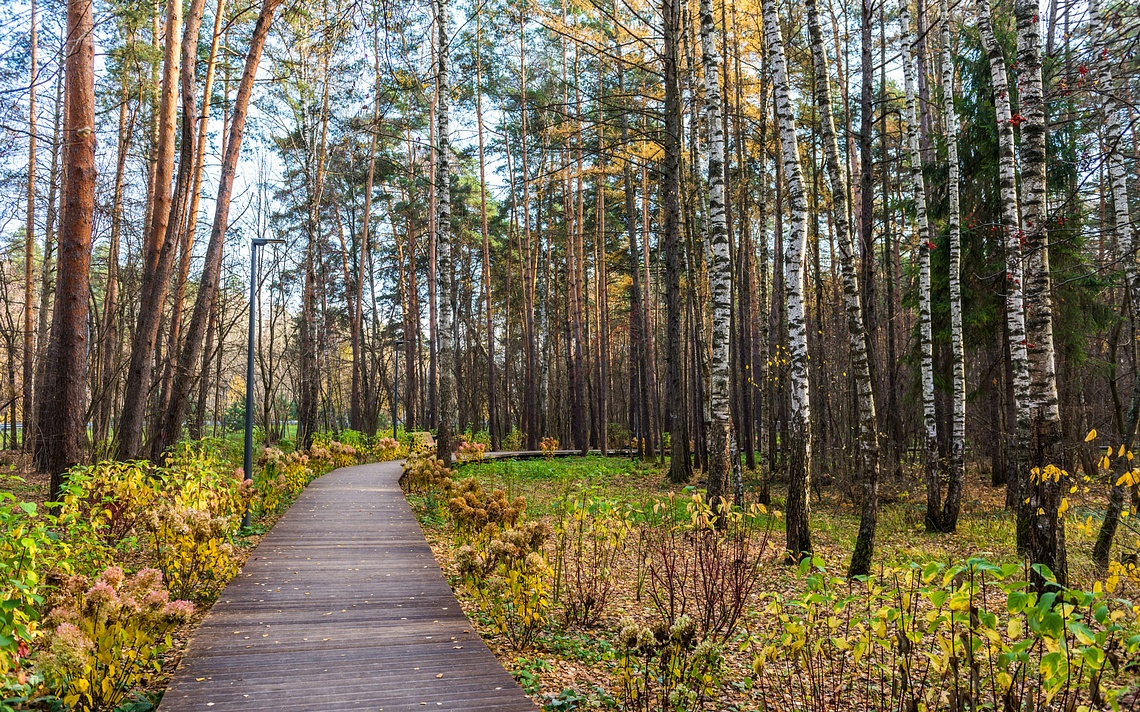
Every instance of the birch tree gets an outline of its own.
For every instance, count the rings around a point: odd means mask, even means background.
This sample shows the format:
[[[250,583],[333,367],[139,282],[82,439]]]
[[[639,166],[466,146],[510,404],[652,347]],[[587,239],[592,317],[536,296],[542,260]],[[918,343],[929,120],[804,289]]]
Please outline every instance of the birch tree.
[[[943,108],[948,158],[948,234],[950,258],[949,273],[950,330],[952,357],[952,407],[949,460],[949,481],[938,529],[947,532],[956,530],[965,476],[966,382],[965,357],[963,336],[961,280],[961,248],[958,139],[958,119],[954,101],[954,64],[951,50],[950,21],[946,0],[940,0]]]
[[[1019,514],[1020,527],[1028,532],[1028,552],[1031,563],[1049,566],[1061,586],[1067,581],[1064,529],[1059,512],[1062,493],[1061,427],[1054,352],[1046,199],[1046,114],[1043,90],[1039,8],[1036,0],[1015,0],[1021,131],[1020,151],[1022,218],[1026,249],[1026,320],[1030,375],[1031,463],[1028,496],[1023,498]],[[1048,582],[1036,569],[1033,576],[1035,585],[1042,589]]]
[[[870,572],[877,523],[878,475],[878,429],[860,292],[859,275],[848,215],[848,185],[839,150],[831,101],[831,84],[817,0],[807,0],[806,8],[815,80],[816,100],[819,110],[821,134],[831,192],[834,230],[838,246],[842,279],[843,301],[847,322],[850,356],[855,388],[856,476],[860,486],[862,499],[859,532],[849,569],[849,576],[866,575]]]
[[[775,0],[767,0],[763,7],[763,22],[772,73],[775,104],[788,200],[791,208],[791,223],[784,249],[784,297],[788,337],[789,379],[791,410],[789,415],[787,456],[789,489],[786,506],[786,531],[787,551],[791,557],[798,558],[812,552],[809,499],[812,450],[811,413],[809,395],[809,372],[804,289],[804,261],[807,237],[807,209],[795,119],[792,108],[787,66]]]
[[[716,46],[715,27],[710,0],[700,0],[700,20],[702,57],[705,77],[705,115],[708,139],[708,184],[709,238],[711,249],[711,261],[709,269],[712,316],[712,346],[710,380],[710,407],[708,492],[710,503],[714,508],[727,506],[726,488],[735,463],[735,450],[729,400],[730,376],[729,350],[732,289],[732,270],[729,257],[729,238],[726,219],[724,173],[724,130],[721,118],[722,102],[719,68],[721,59]]]
[[[924,455],[924,474],[927,492],[926,529],[932,531],[941,531],[941,488],[933,371],[933,335],[931,293],[931,254],[935,248],[932,238],[928,215],[919,136],[920,128],[919,112],[915,95],[914,58],[915,51],[910,20],[908,0],[902,0],[900,8],[900,23],[903,35],[903,62],[906,99],[906,133],[909,185],[915,208],[915,218],[919,241],[918,246],[919,268],[920,381],[923,419],[922,440]]]
[[[1029,392],[1029,378],[1024,307],[1023,274],[1020,223],[1020,210],[1017,192],[1013,122],[1005,58],[994,34],[989,0],[976,0],[978,30],[989,61],[998,135],[999,192],[1001,205],[1001,231],[1005,253],[1005,310],[1007,342],[1012,373],[1014,428],[1009,448],[1014,477],[1008,481],[1006,504],[1011,509],[1018,509],[1028,470]],[[1018,548],[1024,547],[1023,529],[1018,527]]]
[[[1116,239],[1121,257],[1126,295],[1132,305],[1140,305],[1140,271],[1137,264],[1135,237],[1132,229],[1129,205],[1128,180],[1124,157],[1124,141],[1121,114],[1127,111],[1123,98],[1124,87],[1113,62],[1117,59],[1098,0],[1090,0],[1089,7],[1093,58],[1091,72],[1094,90],[1098,93],[1100,116],[1103,121],[1107,167],[1112,201],[1111,230]],[[1101,575],[1107,572],[1113,540],[1118,527],[1128,491],[1123,475],[1132,467],[1132,459],[1119,459],[1117,470],[1113,475],[1108,504],[1093,552],[1093,561]],[[1140,377],[1133,381],[1133,388],[1121,436],[1125,451],[1131,452],[1140,415]],[[1137,318],[1133,316],[1131,325],[1133,342],[1137,337]]]

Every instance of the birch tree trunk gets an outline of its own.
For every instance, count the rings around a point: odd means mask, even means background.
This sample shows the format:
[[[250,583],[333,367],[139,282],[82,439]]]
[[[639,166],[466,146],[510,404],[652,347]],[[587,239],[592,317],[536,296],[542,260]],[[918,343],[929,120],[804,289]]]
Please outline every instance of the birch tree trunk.
[[[86,457],[87,354],[89,343],[87,319],[90,294],[89,274],[95,202],[96,173],[94,12],[92,0],[69,0],[67,7],[65,56],[66,70],[65,86],[64,163],[67,167],[59,239],[59,272],[41,396],[38,400],[34,460],[38,469],[51,473],[49,501],[58,501],[65,471]]]
[[[788,420],[789,441],[786,448],[789,487],[786,508],[787,551],[792,558],[798,559],[812,552],[809,496],[812,452],[808,354],[804,290],[804,259],[807,235],[807,210],[795,120],[792,108],[787,66],[775,0],[768,0],[763,7],[764,29],[773,77],[774,97],[782,150],[782,161],[791,213],[791,223],[783,255],[784,297],[788,335],[789,381],[791,410]]]
[[[722,100],[719,73],[721,59],[716,46],[714,21],[710,0],[700,0],[700,23],[702,58],[704,68],[706,116],[708,143],[708,206],[711,261],[709,265],[710,295],[712,317],[710,387],[710,406],[708,496],[710,505],[717,511],[730,505],[725,494],[734,465],[735,449],[729,399],[730,379],[729,357],[732,277],[726,216],[724,174],[724,130],[721,118]]]
[[[831,83],[821,28],[820,12],[816,0],[807,0],[806,7],[815,79],[816,101],[819,109],[821,134],[831,192],[834,230],[838,248],[843,286],[844,307],[847,321],[851,367],[855,386],[856,454],[857,477],[862,497],[859,533],[848,571],[849,576],[868,575],[873,554],[878,510],[878,429],[860,292],[859,275],[848,215],[848,186],[840,156],[831,101]]]
[[[451,231],[449,114],[450,90],[448,69],[449,53],[449,0],[437,0],[437,28],[438,36],[437,61],[438,93],[436,117],[437,121],[436,219],[437,273],[439,296],[439,408],[437,432],[437,457],[449,466],[452,461],[452,431],[456,408],[455,369],[453,346],[453,321],[456,305],[453,272]]]
[[[950,37],[950,19],[946,0],[940,0],[943,106],[948,158],[948,233],[950,258],[949,281],[952,363],[952,416],[949,459],[949,480],[939,528],[948,533],[956,530],[965,478],[966,377],[962,319],[961,270],[961,241],[959,192],[958,119],[954,103],[954,67]]]
[[[1101,116],[1104,123],[1107,166],[1112,200],[1112,229],[1122,256],[1125,288],[1134,310],[1140,303],[1140,275],[1131,223],[1121,115],[1123,105],[1124,87],[1115,73],[1113,49],[1107,41],[1109,35],[1097,0],[1089,0],[1091,36],[1096,40],[1093,46],[1094,63],[1092,76],[1099,92]],[[1107,508],[1093,551],[1093,562],[1102,575],[1107,572],[1112,545],[1129,488],[1119,479],[1133,466],[1130,459],[1118,459],[1119,464],[1112,476],[1112,487]],[[1121,437],[1124,449],[1131,453],[1140,416],[1140,379],[1136,377]],[[1134,315],[1132,338],[1136,339],[1136,319]]]
[[[1014,432],[1008,447],[1013,476],[1007,481],[1007,508],[1019,510],[1028,472],[1029,379],[1024,302],[1024,294],[1019,203],[1017,193],[1013,125],[1005,57],[994,35],[989,0],[977,0],[978,28],[990,66],[999,141],[999,189],[1001,204],[1001,222],[1006,264],[1005,287],[1006,328],[1013,388]],[[1018,527],[1018,550],[1023,550],[1028,538],[1023,527]]]
[[[904,46],[903,61],[906,96],[906,132],[910,186],[914,202],[919,240],[919,294],[920,350],[921,355],[920,376],[923,411],[924,472],[927,491],[927,506],[925,524],[928,531],[941,531],[941,492],[933,368],[933,335],[931,301],[931,254],[934,249],[928,216],[919,136],[920,121],[915,92],[914,61],[914,47],[909,13],[908,0],[901,0],[900,15]]]
[[[1028,497],[1021,497],[1020,527],[1028,532],[1028,551],[1031,564],[1048,566],[1061,586],[1067,581],[1064,528],[1059,512],[1062,489],[1062,433],[1055,371],[1046,200],[1046,117],[1042,83],[1042,69],[1039,9],[1036,0],[1015,0],[1021,128],[1020,154],[1023,228],[1026,250],[1026,321],[1029,359],[1031,436],[1032,440]],[[1038,589],[1044,588],[1048,582],[1035,569],[1032,580]]]

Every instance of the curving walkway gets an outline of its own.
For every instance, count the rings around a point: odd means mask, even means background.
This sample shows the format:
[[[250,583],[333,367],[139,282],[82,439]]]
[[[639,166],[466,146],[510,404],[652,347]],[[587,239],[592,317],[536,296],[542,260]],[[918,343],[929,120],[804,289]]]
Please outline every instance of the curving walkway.
[[[159,707],[162,712],[237,710],[244,712],[330,711],[363,709],[385,712],[400,710],[532,711],[536,708],[471,627],[445,579],[398,484],[400,463],[390,462],[339,469],[311,483],[251,555],[241,573],[227,587],[194,634]]]

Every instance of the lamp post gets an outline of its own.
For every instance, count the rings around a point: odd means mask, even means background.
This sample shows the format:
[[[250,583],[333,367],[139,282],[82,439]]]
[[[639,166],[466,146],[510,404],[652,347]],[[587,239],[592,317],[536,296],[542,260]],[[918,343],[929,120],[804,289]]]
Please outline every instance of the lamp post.
[[[253,480],[253,416],[254,400],[253,389],[254,367],[254,336],[256,325],[258,286],[258,259],[259,249],[267,244],[277,244],[284,243],[284,239],[252,238],[251,244],[249,315],[248,343],[246,375],[244,456],[243,460],[244,480]],[[251,511],[247,506],[243,519],[243,527],[248,528],[251,523]]]
[[[399,347],[407,343],[404,339],[393,340],[394,354],[394,381],[392,406],[393,439],[398,441],[397,428],[398,430],[398,402],[399,380]]]

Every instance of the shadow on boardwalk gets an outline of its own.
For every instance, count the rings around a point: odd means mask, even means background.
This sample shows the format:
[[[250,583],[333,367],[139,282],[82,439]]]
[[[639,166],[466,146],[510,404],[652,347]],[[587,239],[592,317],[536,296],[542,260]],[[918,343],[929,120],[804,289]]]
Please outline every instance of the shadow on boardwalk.
[[[227,587],[195,633],[161,703],[161,712],[182,712],[187,710],[298,711],[367,710],[389,712],[397,710],[536,710],[535,706],[492,654],[469,623],[447,583],[398,484],[400,465],[394,462],[359,466],[335,471],[311,483],[253,553],[240,574]]]

